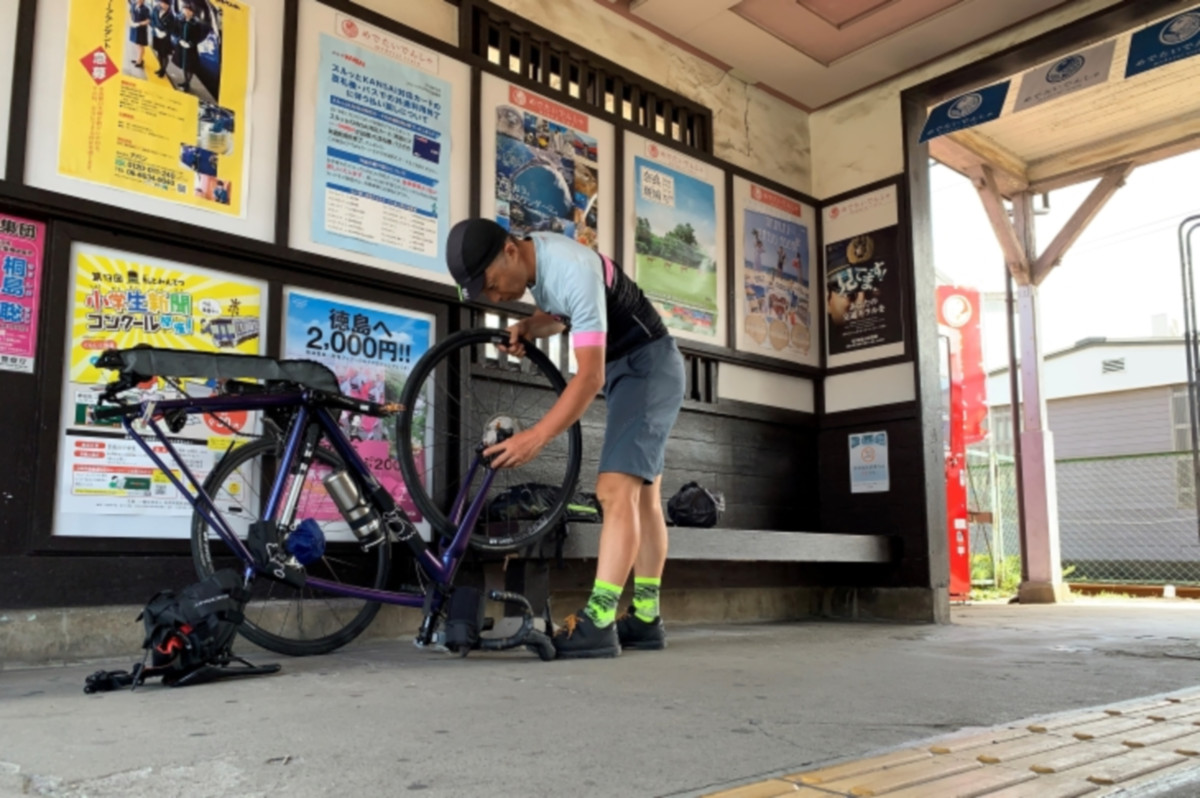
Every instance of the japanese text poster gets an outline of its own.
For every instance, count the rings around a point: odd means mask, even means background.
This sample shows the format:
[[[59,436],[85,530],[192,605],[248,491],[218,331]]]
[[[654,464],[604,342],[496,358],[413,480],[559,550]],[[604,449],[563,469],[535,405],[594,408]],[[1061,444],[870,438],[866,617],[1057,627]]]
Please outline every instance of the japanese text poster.
[[[60,174],[173,202],[240,217],[244,215],[250,90],[253,83],[252,8],[242,0],[69,0],[67,59],[63,91],[59,160]]]
[[[888,458],[888,441],[886,432],[849,435],[851,493],[865,493],[888,492],[890,488],[890,478]]]
[[[337,35],[320,34],[320,66],[317,101],[312,233],[313,241],[437,272],[446,270],[439,248],[448,233],[451,149],[450,134],[451,83],[439,77],[439,54],[338,13]]]
[[[287,291],[284,348],[286,358],[315,360],[327,366],[336,374],[342,394],[377,403],[398,402],[411,368],[434,342],[434,316],[290,287]],[[427,527],[404,485],[399,469],[395,418],[373,418],[345,412],[341,420],[343,430],[379,482],[425,532]],[[415,462],[431,475],[432,397],[428,397],[414,418],[412,442]],[[341,519],[331,500],[325,508],[309,508],[305,511],[317,521]],[[345,530],[346,540],[353,540]]]
[[[815,242],[809,226],[815,219],[814,209],[768,188],[734,177],[736,261],[735,275],[739,288],[737,346],[740,350],[815,365],[819,357],[813,344],[812,321],[812,265],[815,258]]]
[[[37,337],[39,301],[45,245],[46,228],[43,224],[17,217],[0,214],[0,316],[0,370],[33,374]]]
[[[647,140],[643,148],[632,151],[635,225],[633,264],[636,281],[661,314],[668,327],[681,336],[718,345],[725,344],[723,305],[725,282],[723,250],[723,212],[718,212],[718,183],[724,180],[716,168]]]
[[[74,267],[59,460],[60,467],[55,534],[64,535],[140,537],[188,537],[191,506],[119,424],[98,424],[93,417],[99,394],[116,373],[94,367],[95,358],[107,348],[122,349],[140,345],[202,352],[261,353],[266,289],[261,283],[227,274],[78,243],[71,254]],[[172,436],[172,442],[187,467],[201,480],[230,447],[256,431],[257,420],[246,412],[188,416],[184,428]],[[160,377],[138,386],[127,398],[133,400],[179,398],[180,389]],[[211,396],[217,387],[214,381],[180,384],[190,396]]]

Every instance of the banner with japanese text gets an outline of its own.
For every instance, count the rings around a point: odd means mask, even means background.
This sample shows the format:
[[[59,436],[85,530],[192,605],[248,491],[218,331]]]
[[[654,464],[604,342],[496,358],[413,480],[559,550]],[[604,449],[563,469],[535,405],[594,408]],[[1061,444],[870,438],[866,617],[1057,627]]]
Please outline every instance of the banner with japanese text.
[[[335,35],[321,32],[313,174],[312,237],[315,242],[402,263],[433,272],[446,271],[440,247],[449,232],[451,151],[451,83],[439,75],[440,54],[339,13]]]
[[[107,348],[123,349],[139,345],[191,351],[262,354],[267,286],[257,281],[174,262],[78,243],[72,249],[73,270],[62,411],[55,535],[187,538],[191,508],[173,485],[118,424],[98,424],[93,416],[100,392],[116,374],[95,366],[95,359]],[[187,416],[187,424],[170,439],[183,462],[201,480],[223,453],[256,431],[258,420],[247,412]],[[160,377],[141,384],[126,396],[131,400],[174,398],[215,394],[215,381],[189,381],[175,385]]]
[[[32,374],[34,370],[46,229],[44,224],[0,213],[0,316],[0,370]]]
[[[244,217],[250,93],[253,83],[252,8],[242,0],[70,0],[67,12],[67,59],[63,89],[58,169],[62,175],[232,216]]]
[[[284,357],[313,360],[328,366],[336,374],[342,394],[378,403],[398,402],[411,368],[434,342],[435,320],[432,315],[296,288],[285,290]],[[373,418],[347,413],[341,419],[342,429],[380,483],[427,536],[428,526],[408,494],[399,470],[395,418]],[[428,396],[413,421],[414,460],[425,468],[426,480],[431,478],[432,461],[433,399]],[[306,507],[306,513],[316,521],[340,521],[340,513],[330,500],[322,507]],[[347,529],[342,537],[353,540]]]

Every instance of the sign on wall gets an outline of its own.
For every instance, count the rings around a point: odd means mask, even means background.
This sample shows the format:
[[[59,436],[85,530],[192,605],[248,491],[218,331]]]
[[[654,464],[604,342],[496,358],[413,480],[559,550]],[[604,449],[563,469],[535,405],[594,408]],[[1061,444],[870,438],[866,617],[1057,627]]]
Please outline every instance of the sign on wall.
[[[728,345],[726,322],[725,203],[723,170],[629,132],[625,133],[625,211],[628,217],[624,264],[676,337],[719,346]]]
[[[66,12],[67,42],[57,169],[62,175],[152,197],[159,201],[243,217],[250,120],[247,113],[253,69],[253,38],[252,7],[241,0],[222,0],[219,7],[206,3],[179,4],[160,0],[105,1],[71,0]]]
[[[187,538],[192,509],[171,483],[118,424],[98,424],[93,417],[99,394],[115,373],[94,367],[95,358],[106,349],[139,345],[207,352],[262,353],[266,316],[266,284],[221,272],[76,242],[72,248],[73,280],[68,301],[70,309],[59,445],[59,471],[54,534],[99,537]],[[241,438],[235,433],[256,431],[257,419],[245,412],[188,416],[185,428],[170,437],[182,460],[202,481],[218,458]],[[179,398],[180,392],[160,378],[136,387],[137,399]],[[213,395],[216,385],[189,381],[184,387],[193,396]]]
[[[0,19],[11,20],[10,24],[0,26],[0,180],[5,178],[7,163],[9,125],[15,52],[15,45],[17,26],[15,22],[19,9],[19,0],[0,0]]]
[[[888,492],[890,488],[890,478],[888,458],[888,437],[885,431],[849,435],[851,493],[867,493]]]
[[[998,118],[1003,111],[1012,80],[1008,80],[961,95],[938,105],[931,111],[920,136],[920,143],[946,134],[976,126]]]
[[[1200,54],[1200,6],[1166,20],[1151,25],[1132,35],[1125,77],[1128,78]]]
[[[615,140],[614,127],[609,123],[486,73],[481,81],[481,216],[493,219],[517,236],[537,231],[559,232],[603,253],[611,254],[616,224],[613,165]]]
[[[451,225],[468,214],[470,161],[470,68],[412,41],[312,0],[305,0],[300,7],[293,144],[290,244],[294,248],[424,279],[450,283],[443,247]]]
[[[1043,64],[1026,72],[1021,81],[1013,112],[1024,111],[1075,92],[1103,84],[1108,81],[1115,53],[1116,43],[1114,39],[1060,58],[1049,64]]]
[[[813,320],[814,306],[819,307],[819,288],[814,293],[816,253],[815,209],[794,199],[735,175],[733,182],[735,266],[736,347],[741,351],[774,357],[808,365],[817,365],[820,357]]]
[[[413,364],[429,349],[435,338],[435,319],[431,315],[298,288],[285,290],[284,353],[285,358],[316,360],[334,371],[343,394],[377,403],[398,402]],[[372,472],[427,537],[429,528],[410,496],[399,471],[395,418],[372,418],[347,413],[340,419],[343,430]],[[429,396],[413,423],[414,459],[425,477],[428,489],[432,472],[433,396]],[[328,498],[325,507],[306,507],[306,514],[318,521],[341,521],[341,514]],[[346,527],[336,539],[355,540]]]
[[[33,374],[37,341],[38,319],[46,234],[46,227],[41,223],[0,213],[0,370]]]
[[[832,368],[904,354],[903,301],[904,296],[902,264],[899,249],[899,215],[896,186],[889,186],[827,206],[823,211],[825,250],[825,305],[827,365]]]

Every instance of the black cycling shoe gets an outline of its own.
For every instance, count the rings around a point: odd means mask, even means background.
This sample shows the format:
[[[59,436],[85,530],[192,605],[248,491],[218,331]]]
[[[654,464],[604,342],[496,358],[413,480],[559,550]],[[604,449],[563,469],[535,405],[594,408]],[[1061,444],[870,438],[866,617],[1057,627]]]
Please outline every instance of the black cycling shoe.
[[[644,621],[637,617],[631,607],[627,612],[617,619],[616,624],[619,641],[622,647],[626,648],[648,650],[660,650],[666,648],[666,638],[664,626],[660,615],[650,622]]]
[[[598,628],[589,616],[582,611],[566,618],[563,625],[552,638],[559,659],[590,658],[605,658],[619,656],[621,649],[615,622],[604,628]]]

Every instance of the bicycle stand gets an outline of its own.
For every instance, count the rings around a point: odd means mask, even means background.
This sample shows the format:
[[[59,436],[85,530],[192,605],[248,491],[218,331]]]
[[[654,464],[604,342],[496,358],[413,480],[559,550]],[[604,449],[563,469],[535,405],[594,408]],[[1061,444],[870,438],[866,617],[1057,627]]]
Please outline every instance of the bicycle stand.
[[[484,593],[476,588],[467,586],[458,586],[449,598],[445,625],[433,634],[429,647],[445,650],[465,657],[473,650],[500,651],[523,647],[537,654],[544,661],[554,660],[556,652],[549,635],[536,627],[537,619],[528,600],[522,595],[508,591],[490,590],[485,595],[489,600],[515,606],[519,613],[520,624],[516,631],[505,636],[487,637],[481,633],[495,629],[494,619],[484,617],[485,608]],[[547,613],[543,613],[542,618],[546,630],[553,628]],[[419,647],[423,647],[419,636],[416,642]]]

